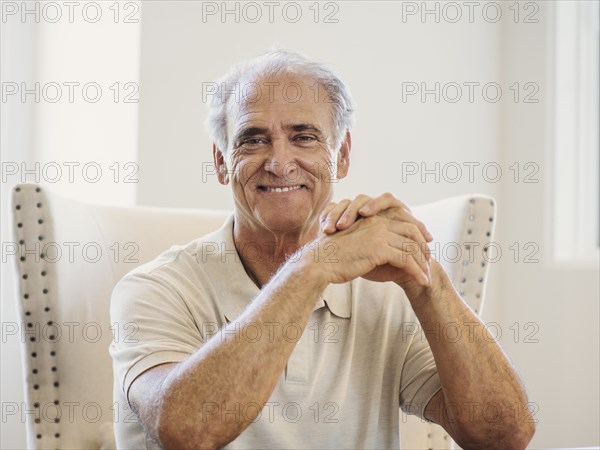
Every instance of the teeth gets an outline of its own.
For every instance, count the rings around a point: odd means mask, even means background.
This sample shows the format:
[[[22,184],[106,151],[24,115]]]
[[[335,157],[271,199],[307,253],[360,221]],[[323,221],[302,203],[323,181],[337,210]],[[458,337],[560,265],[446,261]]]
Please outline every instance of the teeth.
[[[303,186],[299,185],[297,186],[288,187],[280,188],[275,188],[265,187],[265,190],[269,192],[287,192],[299,189]]]

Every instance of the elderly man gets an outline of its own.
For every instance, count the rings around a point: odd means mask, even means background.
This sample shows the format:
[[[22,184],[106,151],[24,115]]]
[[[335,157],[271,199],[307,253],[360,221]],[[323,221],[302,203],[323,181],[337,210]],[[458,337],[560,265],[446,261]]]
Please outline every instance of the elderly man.
[[[347,175],[350,159],[353,106],[347,87],[330,69],[293,52],[273,51],[234,68],[219,82],[220,90],[213,98],[208,121],[219,182],[231,185],[236,211],[219,231],[169,251],[125,277],[113,291],[112,322],[134,323],[139,327],[134,342],[115,342],[110,350],[114,361],[116,401],[131,403],[140,421],[117,422],[117,443],[122,448],[377,448],[399,448],[399,408],[441,425],[464,448],[525,448],[534,432],[523,387],[505,355],[453,287],[441,265],[430,257],[427,245],[433,237],[404,204],[389,194],[331,203],[335,181]],[[447,341],[433,331],[452,321],[469,339]],[[405,326],[418,320],[428,339],[406,333]],[[484,415],[485,406],[492,404],[501,411],[492,422]]]

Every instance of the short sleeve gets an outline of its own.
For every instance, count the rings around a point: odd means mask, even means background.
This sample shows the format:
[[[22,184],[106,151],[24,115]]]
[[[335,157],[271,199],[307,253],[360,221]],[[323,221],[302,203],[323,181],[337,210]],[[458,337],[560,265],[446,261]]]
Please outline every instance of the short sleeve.
[[[177,285],[161,272],[156,270],[148,272],[135,272],[128,275],[118,283],[113,292],[111,302],[111,321],[113,329],[113,341],[110,348],[116,385],[121,389],[126,399],[131,384],[135,378],[148,369],[159,364],[182,361],[197,350],[202,345],[202,335],[186,303],[185,293],[173,286]]]
[[[411,336],[408,343],[409,347],[406,356],[401,373],[400,390],[400,408],[407,414],[416,415],[422,419],[426,420],[424,416],[424,410],[430,400],[441,388],[440,382],[436,365],[431,350],[424,333],[419,332]]]

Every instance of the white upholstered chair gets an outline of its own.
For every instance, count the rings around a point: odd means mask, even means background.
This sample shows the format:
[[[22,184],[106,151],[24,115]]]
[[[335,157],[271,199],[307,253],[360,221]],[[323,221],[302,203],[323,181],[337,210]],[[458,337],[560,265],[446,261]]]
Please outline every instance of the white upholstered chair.
[[[13,188],[11,206],[13,222],[13,249],[17,270],[18,311],[23,328],[23,350],[26,408],[36,412],[28,415],[26,424],[28,447],[37,449],[48,448],[105,449],[114,448],[113,423],[118,420],[130,420],[132,413],[125,405],[112,404],[112,367],[108,349],[111,339],[128,339],[128,324],[117,324],[118,333],[113,337],[109,316],[109,301],[113,287],[124,274],[138,265],[150,260],[172,245],[185,243],[218,228],[229,213],[220,211],[134,207],[130,208],[101,206],[78,202],[59,196],[46,187],[33,184],[22,184]],[[495,207],[491,197],[468,194],[413,208],[414,213],[425,222],[436,239],[432,247],[435,256],[448,270],[455,285],[473,309],[480,313],[484,296],[487,267],[484,249],[493,237]],[[401,437],[403,448],[451,448],[452,442],[442,428],[402,414]]]

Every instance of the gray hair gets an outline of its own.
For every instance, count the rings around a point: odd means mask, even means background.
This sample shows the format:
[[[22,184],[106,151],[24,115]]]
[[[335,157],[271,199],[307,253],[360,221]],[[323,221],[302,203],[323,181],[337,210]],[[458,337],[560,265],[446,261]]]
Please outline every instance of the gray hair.
[[[228,148],[227,126],[228,114],[231,110],[231,98],[243,79],[257,80],[282,74],[290,74],[302,76],[312,79],[325,89],[331,101],[335,138],[335,150],[339,147],[345,136],[346,132],[352,128],[354,121],[354,106],[352,97],[348,88],[338,75],[326,65],[312,60],[298,53],[285,50],[272,50],[264,54],[234,66],[221,78],[216,83],[209,106],[208,116],[205,123],[207,131],[211,139],[221,151],[226,152]]]

